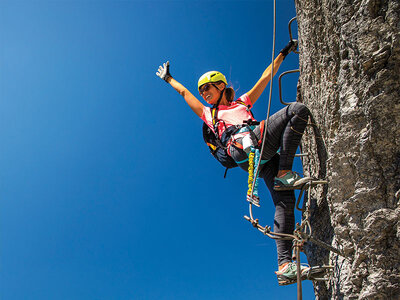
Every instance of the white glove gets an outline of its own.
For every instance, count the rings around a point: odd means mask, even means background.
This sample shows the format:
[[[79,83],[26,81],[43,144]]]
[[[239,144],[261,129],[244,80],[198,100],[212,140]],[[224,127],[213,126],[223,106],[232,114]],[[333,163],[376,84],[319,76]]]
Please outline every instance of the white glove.
[[[162,79],[167,82],[168,79],[173,77],[171,75],[169,72],[169,61],[168,61],[161,66],[159,66],[158,71],[157,73],[156,71],[156,75]]]

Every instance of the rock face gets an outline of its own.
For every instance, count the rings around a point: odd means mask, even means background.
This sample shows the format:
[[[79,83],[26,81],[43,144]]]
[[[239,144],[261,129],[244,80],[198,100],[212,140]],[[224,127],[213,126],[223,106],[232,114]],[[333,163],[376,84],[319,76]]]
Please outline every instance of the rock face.
[[[297,14],[300,57],[300,74],[297,100],[306,104],[312,112],[317,127],[309,127],[303,139],[303,151],[311,154],[303,160],[305,174],[327,179],[329,184],[314,190],[310,200],[313,210],[312,216],[313,236],[335,246],[345,254],[345,258],[311,244],[305,248],[309,262],[314,265],[331,263],[335,268],[334,274],[330,281],[315,284],[316,299],[400,299],[400,82],[400,0],[341,0],[295,0]]]

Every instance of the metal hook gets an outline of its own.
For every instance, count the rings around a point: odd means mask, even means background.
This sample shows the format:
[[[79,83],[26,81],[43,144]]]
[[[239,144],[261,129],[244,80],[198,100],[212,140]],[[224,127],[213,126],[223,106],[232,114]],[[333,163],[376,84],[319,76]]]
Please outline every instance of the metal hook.
[[[284,102],[282,99],[282,95],[281,80],[282,76],[285,76],[283,75],[299,72],[301,71],[298,69],[294,69],[296,70],[290,70],[282,73],[279,77],[279,90],[280,102],[285,105],[289,105],[291,103]]]

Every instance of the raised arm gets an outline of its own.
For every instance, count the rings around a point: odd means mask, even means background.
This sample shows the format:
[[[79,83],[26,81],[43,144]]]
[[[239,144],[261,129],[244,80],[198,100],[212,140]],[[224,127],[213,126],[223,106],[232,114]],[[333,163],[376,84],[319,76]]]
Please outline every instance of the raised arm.
[[[171,85],[185,100],[194,113],[200,117],[201,117],[203,110],[204,105],[186,88],[183,85],[173,78],[169,72],[169,62],[167,62],[160,66],[156,75]]]
[[[287,46],[280,51],[279,55],[275,58],[274,63],[274,73],[271,77],[272,70],[272,64],[271,64],[266,68],[261,77],[253,87],[247,94],[249,96],[250,100],[253,104],[258,100],[264,90],[271,79],[272,76],[276,76],[275,75],[278,70],[280,66],[280,65],[286,56],[297,47],[297,41],[290,41]]]

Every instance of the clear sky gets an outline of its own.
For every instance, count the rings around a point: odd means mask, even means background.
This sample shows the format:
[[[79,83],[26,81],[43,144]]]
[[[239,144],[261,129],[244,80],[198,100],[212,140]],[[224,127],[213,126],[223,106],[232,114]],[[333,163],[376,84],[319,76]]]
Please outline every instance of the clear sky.
[[[167,60],[171,62],[171,74],[197,95],[197,80],[205,71],[218,70],[225,74],[240,96],[251,88],[271,61],[272,43],[272,1],[4,1],[0,2],[0,161],[1,299],[269,299],[296,298],[296,285],[279,287],[274,272],[277,268],[275,243],[254,229],[243,217],[248,211],[246,196],[247,174],[238,168],[229,172],[223,180],[224,168],[212,157],[202,139],[201,122],[175,91],[155,75],[158,66]],[[295,14],[294,1],[278,0],[276,54],[289,42],[288,23]],[[261,186],[261,208],[254,211],[262,224],[273,225],[273,206],[268,191]],[[283,79],[283,95],[286,101],[295,101],[297,76],[292,74]],[[257,119],[266,118],[269,85],[253,110]],[[290,53],[278,72],[298,68],[298,55]],[[272,113],[281,108],[275,77]],[[311,282],[304,282],[304,299],[313,299]]]

